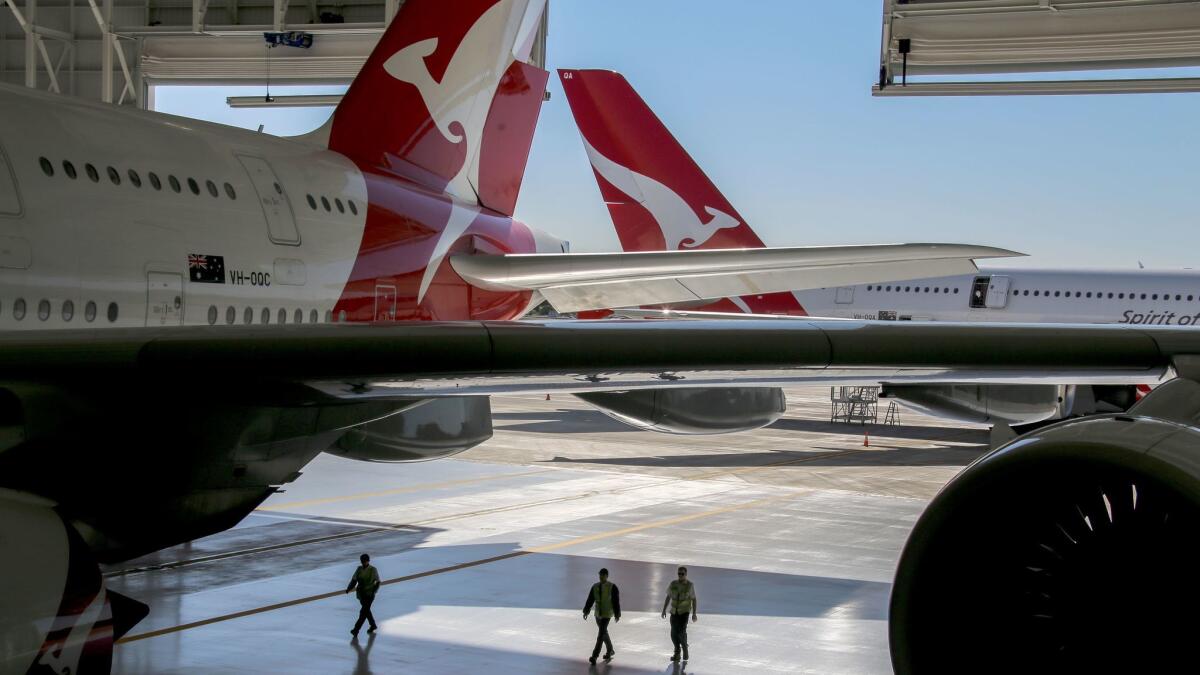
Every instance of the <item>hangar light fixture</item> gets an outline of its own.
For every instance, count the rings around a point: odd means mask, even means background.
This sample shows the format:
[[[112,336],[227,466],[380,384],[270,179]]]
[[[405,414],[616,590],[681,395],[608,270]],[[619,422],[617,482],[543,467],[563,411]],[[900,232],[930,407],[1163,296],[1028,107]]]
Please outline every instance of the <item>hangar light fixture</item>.
[[[233,96],[226,99],[228,105],[232,108],[258,108],[315,107],[324,107],[335,106],[343,99],[341,94],[325,94],[323,95],[308,95],[274,96],[267,98],[263,96]]]

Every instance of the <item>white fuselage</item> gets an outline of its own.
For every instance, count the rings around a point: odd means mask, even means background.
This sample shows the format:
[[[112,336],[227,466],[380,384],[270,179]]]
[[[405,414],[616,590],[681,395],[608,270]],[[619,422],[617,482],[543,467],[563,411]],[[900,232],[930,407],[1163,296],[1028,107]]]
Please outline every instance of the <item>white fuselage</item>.
[[[904,320],[1083,323],[1121,323],[1139,325],[1187,326],[1200,325],[1200,271],[1108,270],[1045,270],[1010,268],[981,268],[978,274],[800,291],[793,293],[809,316],[877,320]]]

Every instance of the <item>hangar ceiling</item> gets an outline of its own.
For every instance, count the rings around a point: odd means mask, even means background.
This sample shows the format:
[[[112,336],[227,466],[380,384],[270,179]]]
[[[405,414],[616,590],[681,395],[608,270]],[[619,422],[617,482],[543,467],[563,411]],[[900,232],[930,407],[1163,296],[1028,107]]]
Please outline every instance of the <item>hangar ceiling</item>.
[[[1185,67],[1200,66],[1200,3],[1190,0],[884,0],[879,80],[874,87],[875,95],[1081,93],[1114,93],[1200,90],[1200,77],[1145,78],[1132,71],[1129,76],[1047,81],[1045,76],[1033,77],[1029,73]],[[993,74],[1009,74],[1013,77],[999,80]]]
[[[0,0],[0,81],[126,105],[145,107],[153,84],[260,84],[268,79],[277,84],[340,84],[351,80],[404,0],[339,0],[338,4],[307,0]],[[264,32],[301,31],[313,34],[313,47],[306,49],[282,46],[267,50]],[[544,17],[534,55],[535,63],[543,64],[547,21]]]

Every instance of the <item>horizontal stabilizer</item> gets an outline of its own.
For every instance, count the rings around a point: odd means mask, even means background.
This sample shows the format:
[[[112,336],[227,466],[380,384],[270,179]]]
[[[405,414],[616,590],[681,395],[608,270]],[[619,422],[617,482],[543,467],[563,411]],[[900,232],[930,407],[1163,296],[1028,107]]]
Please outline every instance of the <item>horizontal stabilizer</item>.
[[[685,302],[727,297],[973,273],[977,270],[972,259],[1020,256],[1024,254],[992,247],[951,244],[890,244],[884,245],[580,254],[459,255],[451,258],[452,267],[468,283],[489,290],[537,290],[559,313]]]

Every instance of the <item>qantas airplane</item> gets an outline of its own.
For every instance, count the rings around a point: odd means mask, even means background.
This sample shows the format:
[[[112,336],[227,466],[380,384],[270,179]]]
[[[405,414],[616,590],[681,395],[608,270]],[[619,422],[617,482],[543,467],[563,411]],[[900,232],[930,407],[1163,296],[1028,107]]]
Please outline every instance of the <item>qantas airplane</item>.
[[[617,312],[632,317],[712,318],[719,315],[776,315],[869,320],[989,322],[1107,323],[1166,326],[1200,326],[1200,273],[1135,270],[1033,270],[1014,268],[983,268],[971,274],[933,277],[747,295]],[[558,71],[595,176],[624,251],[695,250],[766,247],[762,241],[621,74],[605,70],[562,70]],[[1014,385],[963,384],[895,385],[884,383],[882,394],[941,417],[996,424],[998,441],[1011,438],[1006,425],[1024,425],[1081,414],[1122,411],[1133,404],[1140,392],[1134,386]],[[610,312],[585,313],[595,319]]]
[[[958,608],[940,592],[963,585],[951,574],[926,578],[924,570],[976,570],[937,545],[967,540],[959,514],[971,515],[970,532],[995,534],[966,547],[974,556],[1036,544],[1047,515],[1075,505],[1073,490],[1136,491],[1136,513],[1123,526],[1154,540],[1187,546],[1200,476],[1173,448],[1194,447],[1200,431],[1189,426],[1200,338],[1172,326],[1027,326],[846,321],[512,321],[543,297],[563,312],[667,303],[975,272],[972,258],[1012,255],[989,247],[936,244],[569,254],[559,241],[511,218],[548,74],[527,62],[545,0],[406,0],[324,129],[290,140],[171,116],[112,107],[14,87],[0,87],[0,637],[0,672],[107,673],[114,644],[149,608],[106,589],[97,567],[230,528],[325,451],[364,461],[405,461],[448,456],[491,437],[490,394],[523,391],[572,393],[636,427],[675,433],[729,432],[765,426],[783,414],[782,386],[795,383],[1080,382],[1117,385],[1185,376],[1156,390],[1126,415],[1071,422],[1023,438],[971,467],[944,492],[955,508],[934,502],[903,559],[893,600],[893,624],[916,629],[893,648],[899,673],[941,657],[953,630],[914,612],[960,621],[974,640],[1000,633],[967,611],[1025,612],[996,600]],[[1014,482],[1047,512],[1010,511],[1004,528],[988,529],[989,508]],[[991,588],[1028,587],[1022,567],[996,569]],[[1044,642],[1014,639],[1004,654],[1036,658]],[[1091,616],[1054,628],[1072,640]],[[1124,540],[1100,530],[1095,539],[1119,548]],[[1173,513],[1169,526],[1139,516]],[[719,216],[688,204],[704,224]]]

